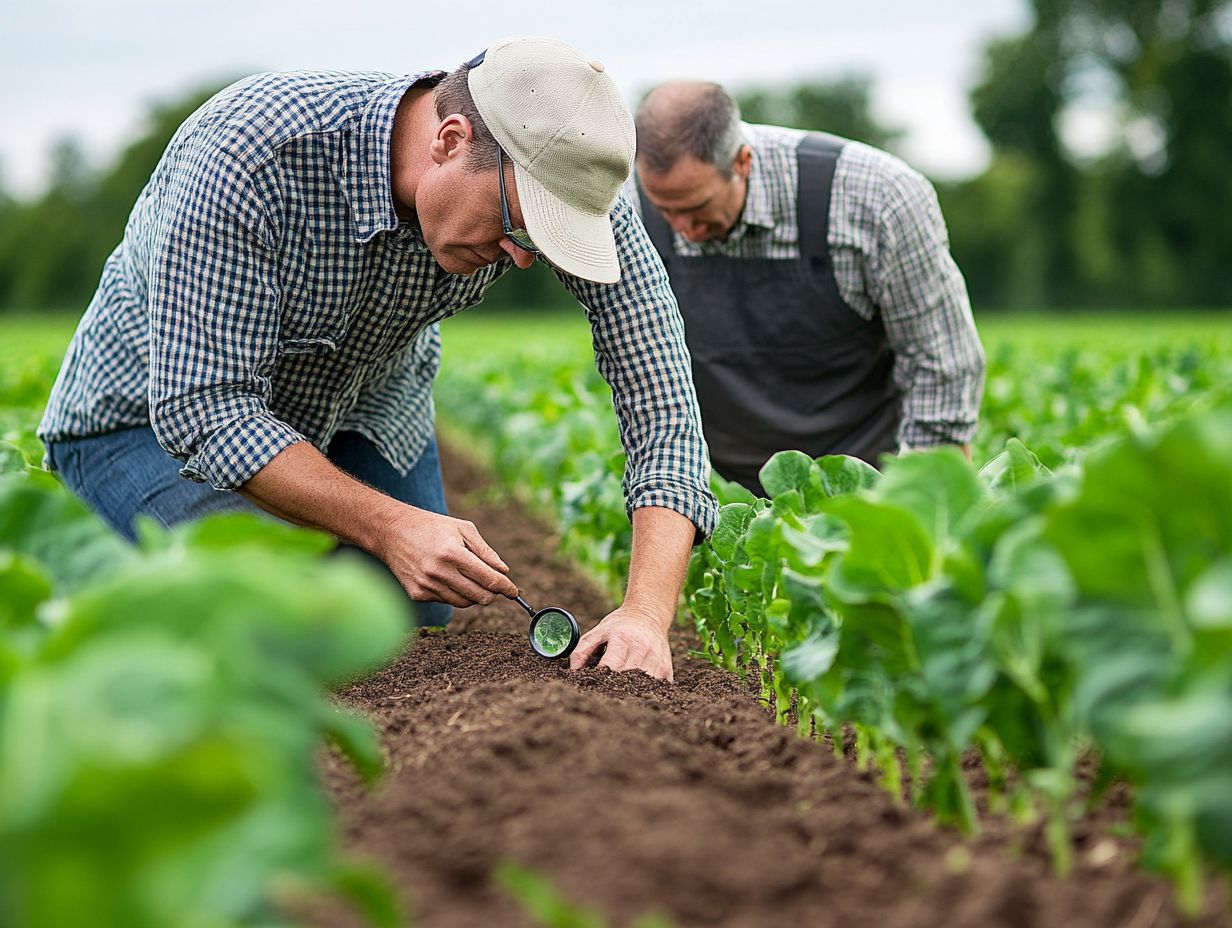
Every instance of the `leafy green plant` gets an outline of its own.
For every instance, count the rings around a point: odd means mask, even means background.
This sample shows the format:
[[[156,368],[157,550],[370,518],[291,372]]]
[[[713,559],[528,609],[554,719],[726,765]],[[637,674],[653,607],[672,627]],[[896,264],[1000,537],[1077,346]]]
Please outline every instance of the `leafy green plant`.
[[[325,538],[248,516],[219,517],[168,534],[146,524],[142,549],[126,546],[45,473],[30,470],[0,476],[0,793],[0,908],[17,924],[32,926],[270,925],[284,923],[286,907],[325,888],[345,895],[376,925],[402,923],[395,895],[379,876],[336,856],[329,805],[314,777],[314,754],[325,740],[337,744],[368,779],[382,768],[379,747],[369,724],[327,702],[323,687],[374,668],[403,643],[402,603],[359,562],[322,562]]]
[[[979,827],[961,768],[964,753],[979,748],[989,769],[994,797],[1022,810],[1023,796],[1006,793],[1005,763],[1016,767],[1035,807],[1048,817],[1047,832],[1059,870],[1069,867],[1068,823],[1075,790],[1074,769],[1082,743],[1094,744],[1111,774],[1133,782],[1138,822],[1147,837],[1146,860],[1174,876],[1186,911],[1197,911],[1204,863],[1229,868],[1232,779],[1232,585],[1232,405],[1215,403],[1157,430],[1142,430],[1110,440],[1078,466],[1053,474],[1017,442],[978,473],[953,448],[909,455],[888,462],[881,477],[855,460],[780,453],[761,472],[771,500],[726,505],[714,538],[693,564],[687,590],[700,631],[720,664],[753,669],[782,706],[796,705],[802,722],[855,728],[863,760],[873,759],[894,794],[904,789],[899,753],[907,757],[908,784],[917,801],[969,832]]]

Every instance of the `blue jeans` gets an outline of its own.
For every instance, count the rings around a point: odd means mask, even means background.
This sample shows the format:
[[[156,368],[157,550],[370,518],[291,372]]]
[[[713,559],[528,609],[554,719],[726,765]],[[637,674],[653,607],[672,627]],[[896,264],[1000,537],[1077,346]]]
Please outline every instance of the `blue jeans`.
[[[134,519],[138,514],[147,515],[166,527],[219,512],[248,512],[274,518],[240,494],[185,479],[179,475],[180,463],[162,449],[148,425],[90,437],[51,442],[47,446],[48,459],[65,484],[118,533],[135,542]],[[326,453],[337,467],[390,496],[415,507],[447,514],[437,446],[433,439],[415,464],[405,476],[397,472],[366,437],[354,431],[338,432]],[[416,624],[445,626],[452,616],[452,607],[443,603],[414,602]],[[359,552],[386,570],[380,560],[365,552]]]

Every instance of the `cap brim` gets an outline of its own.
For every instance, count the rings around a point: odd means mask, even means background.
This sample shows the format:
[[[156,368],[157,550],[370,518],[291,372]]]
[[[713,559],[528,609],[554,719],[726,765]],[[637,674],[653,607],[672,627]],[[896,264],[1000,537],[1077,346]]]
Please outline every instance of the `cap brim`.
[[[594,214],[572,208],[556,197],[515,162],[514,172],[520,206],[528,234],[539,249],[550,262],[567,273],[597,283],[610,284],[619,281],[621,272],[609,213]]]

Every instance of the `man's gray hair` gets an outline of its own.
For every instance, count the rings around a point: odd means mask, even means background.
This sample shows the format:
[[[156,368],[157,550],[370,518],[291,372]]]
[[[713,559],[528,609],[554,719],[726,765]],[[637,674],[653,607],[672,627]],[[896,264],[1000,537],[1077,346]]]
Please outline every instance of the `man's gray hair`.
[[[684,156],[690,155],[715,167],[726,180],[731,177],[735,158],[745,141],[741,126],[741,116],[738,104],[715,82],[677,81],[658,85],[643,98],[635,117],[638,158],[651,173],[666,173]]]
[[[477,109],[469,89],[468,76],[471,66],[468,62],[451,72],[436,85],[434,92],[434,103],[438,120],[453,114],[460,114],[470,122],[473,135],[465,165],[468,170],[476,173],[495,169],[497,165],[496,141]]]

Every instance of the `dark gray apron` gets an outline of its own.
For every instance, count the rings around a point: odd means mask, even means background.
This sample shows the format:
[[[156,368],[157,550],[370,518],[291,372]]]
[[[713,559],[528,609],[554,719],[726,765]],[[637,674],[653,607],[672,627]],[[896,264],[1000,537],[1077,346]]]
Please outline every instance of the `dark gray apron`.
[[[893,359],[879,314],[867,321],[847,305],[838,292],[827,240],[831,189],[836,162],[845,140],[823,134],[808,134],[799,146],[798,226],[801,257],[797,259],[737,258],[716,255],[687,257],[674,254],[672,232],[663,217],[641,195],[643,222],[665,265],[683,317],[704,430],[715,472],[761,495],[758,471],[777,450],[798,449],[814,457],[842,452],[875,464],[880,453],[894,451],[902,401],[892,379]]]

